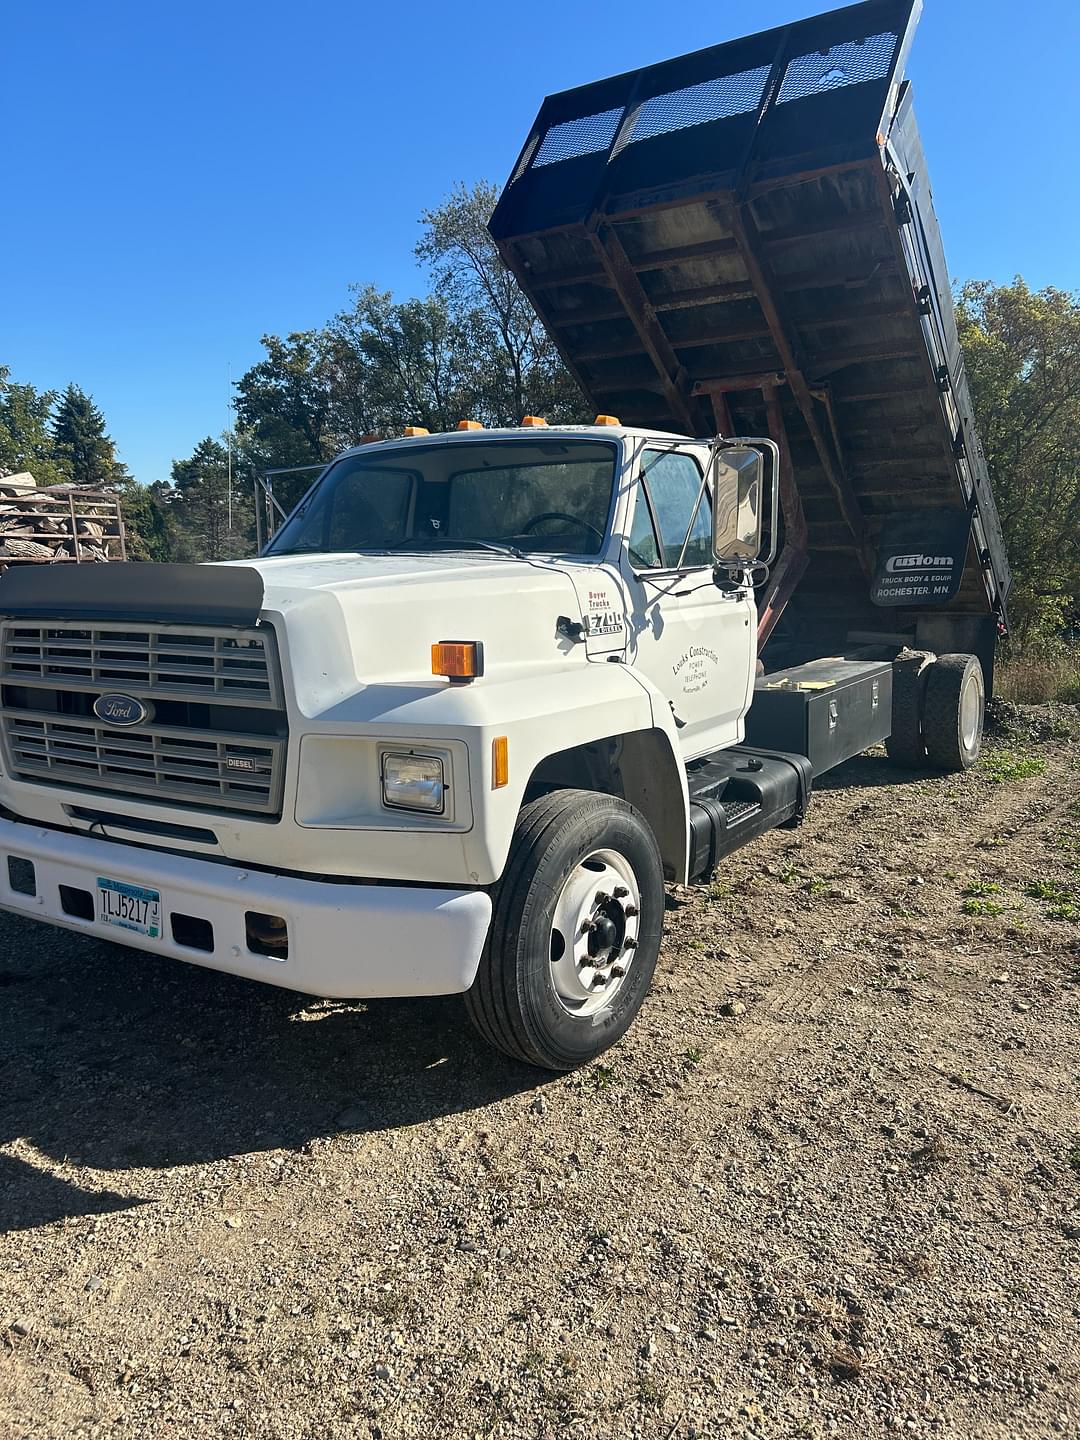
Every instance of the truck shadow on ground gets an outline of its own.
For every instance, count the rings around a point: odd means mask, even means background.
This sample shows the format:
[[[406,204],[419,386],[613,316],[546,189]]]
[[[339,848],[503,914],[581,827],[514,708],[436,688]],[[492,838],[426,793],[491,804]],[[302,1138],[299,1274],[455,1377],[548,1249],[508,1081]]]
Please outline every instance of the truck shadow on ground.
[[[922,783],[947,778],[945,772],[927,767],[922,769],[906,769],[894,764],[884,752],[859,755],[814,780],[814,791],[827,791],[848,789],[886,787],[893,788],[907,784]]]
[[[134,1172],[207,1162],[250,1151],[298,1148],[319,1137],[392,1128],[476,1108],[537,1086],[541,1074],[491,1052],[470,1030],[460,998],[342,1003],[320,1001],[0,915],[0,998],[4,1017],[0,1045],[0,1232],[143,1204]],[[85,1188],[68,1178],[69,1168],[109,1172],[107,1189],[99,1173]]]

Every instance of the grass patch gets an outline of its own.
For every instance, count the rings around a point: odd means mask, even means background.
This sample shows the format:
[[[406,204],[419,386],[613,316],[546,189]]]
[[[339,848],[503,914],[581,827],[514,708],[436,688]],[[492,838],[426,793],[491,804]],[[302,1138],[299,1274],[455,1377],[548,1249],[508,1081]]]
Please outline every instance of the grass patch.
[[[1067,1163],[1074,1172],[1080,1173],[1080,1143],[1071,1149],[1067,1156]]]
[[[1017,655],[1009,657],[997,667],[995,678],[995,692],[1006,701],[1025,704],[1041,704],[1055,701],[1074,704],[1080,703],[1080,654],[1073,650],[1066,650],[1059,654]]]
[[[642,1404],[659,1408],[663,1406],[667,1397],[667,1393],[651,1376],[643,1375],[638,1379],[638,1395]]]
[[[1080,921],[1080,906],[1076,893],[1072,887],[1053,881],[1039,879],[1030,883],[1025,886],[1025,892],[1029,897],[1043,902],[1046,906],[1046,916],[1051,919],[1068,922]]]
[[[596,1091],[602,1091],[612,1088],[620,1083],[620,1078],[614,1066],[596,1065],[587,1074],[584,1083]]]
[[[1066,903],[1073,899],[1073,893],[1071,889],[1056,882],[1039,879],[1030,883],[1025,886],[1025,894],[1032,898],[1059,903]]]
[[[961,908],[963,913],[968,916],[991,917],[1003,915],[1007,908],[1005,904],[992,898],[969,897],[964,899]]]
[[[999,895],[1003,893],[1001,885],[996,882],[974,882],[965,888],[963,892],[964,896],[975,898]]]
[[[994,783],[1011,783],[1044,775],[1046,768],[1046,761],[1038,756],[1010,750],[989,750],[980,761],[980,768],[985,776]]]

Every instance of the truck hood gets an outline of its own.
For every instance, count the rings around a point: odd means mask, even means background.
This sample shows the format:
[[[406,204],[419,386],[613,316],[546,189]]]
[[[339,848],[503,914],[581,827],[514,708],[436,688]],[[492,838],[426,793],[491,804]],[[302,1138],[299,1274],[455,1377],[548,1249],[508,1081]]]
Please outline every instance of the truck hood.
[[[418,555],[322,554],[274,557],[242,562],[258,570],[264,580],[264,614],[279,634],[298,707],[310,717],[325,715],[365,686],[441,688],[447,683],[431,675],[431,644],[441,641],[480,641],[484,648],[484,684],[517,677],[524,672],[585,662],[585,648],[557,635],[559,616],[581,623],[585,614],[578,594],[586,573],[595,587],[598,568],[532,558],[526,560],[482,554]]]

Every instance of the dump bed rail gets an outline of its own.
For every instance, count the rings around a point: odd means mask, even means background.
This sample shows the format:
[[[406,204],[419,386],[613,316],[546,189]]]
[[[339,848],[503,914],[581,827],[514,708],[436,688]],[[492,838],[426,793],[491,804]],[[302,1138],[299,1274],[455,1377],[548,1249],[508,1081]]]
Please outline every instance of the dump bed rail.
[[[922,0],[869,1],[550,97],[544,102],[490,223],[499,247],[591,402],[628,423],[699,434],[772,433],[790,458],[783,484],[785,550],[764,601],[766,639],[798,583],[799,602],[783,620],[788,641],[813,630],[815,642],[881,622],[881,604],[897,608],[889,627],[906,626],[912,611],[943,610],[1001,624],[1011,579],[982,449],[976,435],[941,240],[904,68]],[[943,559],[951,546],[955,565],[926,586],[896,583],[913,558]]]

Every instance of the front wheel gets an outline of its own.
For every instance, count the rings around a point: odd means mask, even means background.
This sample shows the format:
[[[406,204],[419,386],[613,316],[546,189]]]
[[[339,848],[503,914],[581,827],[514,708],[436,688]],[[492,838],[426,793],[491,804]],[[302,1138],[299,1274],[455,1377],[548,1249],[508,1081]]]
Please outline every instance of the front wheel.
[[[648,991],[658,956],[664,912],[663,866],[652,831],[635,809],[618,798],[586,791],[562,790],[543,796],[521,809],[504,875],[496,894],[491,927],[474,984],[465,999],[471,1021],[486,1041],[510,1056],[552,1071],[567,1071],[588,1062],[614,1044],[628,1029]]]

